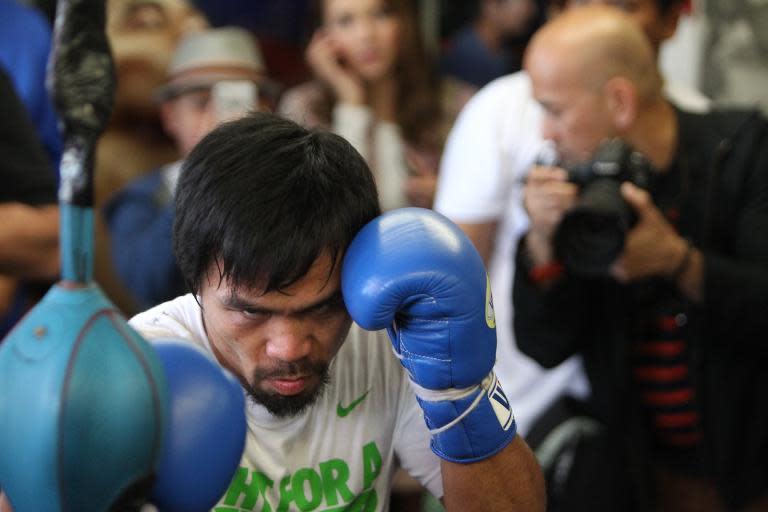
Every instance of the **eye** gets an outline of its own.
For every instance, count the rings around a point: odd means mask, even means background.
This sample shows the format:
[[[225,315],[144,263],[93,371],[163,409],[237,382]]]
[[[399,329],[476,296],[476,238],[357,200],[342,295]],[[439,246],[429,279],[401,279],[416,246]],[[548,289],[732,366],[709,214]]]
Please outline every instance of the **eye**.
[[[167,26],[168,22],[166,14],[162,8],[158,4],[146,2],[147,3],[135,3],[127,8],[125,16],[125,27],[131,31],[148,31],[159,30]]]
[[[545,112],[545,114],[551,118],[558,118],[561,113],[561,109],[553,104],[547,103],[541,103],[542,108]]]
[[[261,322],[270,319],[271,314],[263,311],[255,310],[244,309],[240,310],[240,314],[248,320]]]
[[[309,313],[320,317],[333,315],[344,309],[344,304],[343,300],[340,296],[339,298],[333,300],[317,306],[317,307],[312,309]]]
[[[344,28],[348,27],[352,24],[353,20],[353,16],[349,13],[342,13],[332,18],[331,23],[333,25],[340,28]]]
[[[392,16],[393,12],[392,8],[387,5],[383,5],[373,10],[373,16],[377,19],[384,19],[388,18]]]
[[[611,4],[627,12],[635,12],[639,6],[637,1],[633,0],[613,0]]]
[[[193,107],[199,111],[204,111],[208,107],[211,97],[210,92],[207,91],[195,93],[191,96],[190,100]]]

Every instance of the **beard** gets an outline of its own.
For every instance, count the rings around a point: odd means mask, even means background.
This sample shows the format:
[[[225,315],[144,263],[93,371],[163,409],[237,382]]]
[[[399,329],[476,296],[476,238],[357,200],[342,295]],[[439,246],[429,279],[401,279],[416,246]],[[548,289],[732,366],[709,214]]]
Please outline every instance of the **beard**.
[[[254,402],[263,406],[276,417],[283,418],[294,416],[303,412],[317,400],[322,394],[330,380],[329,363],[312,363],[308,361],[301,361],[291,363],[281,362],[275,367],[267,370],[258,368],[254,370],[251,381],[246,384],[245,388],[249,396]],[[315,381],[306,388],[296,395],[285,396],[273,391],[265,391],[258,385],[265,380],[276,378],[285,378],[304,374]]]

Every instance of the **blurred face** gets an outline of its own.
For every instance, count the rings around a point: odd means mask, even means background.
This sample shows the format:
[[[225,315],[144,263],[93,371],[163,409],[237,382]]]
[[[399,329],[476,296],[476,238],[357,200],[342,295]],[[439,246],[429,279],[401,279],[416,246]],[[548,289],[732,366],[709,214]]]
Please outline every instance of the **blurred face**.
[[[162,104],[161,113],[164,129],[174,141],[183,159],[193,150],[194,146],[220,123],[238,118],[259,107],[256,95],[256,86],[244,77],[239,80],[233,75],[233,80],[217,82],[211,89],[198,89],[186,92]]]
[[[401,32],[401,23],[384,0],[325,0],[323,14],[325,28],[339,47],[340,58],[345,65],[365,80],[372,82],[389,76],[393,71],[398,57]]]
[[[215,128],[217,122],[210,90],[199,90],[183,94],[163,104],[161,113],[164,127],[166,131],[174,140],[182,158],[186,157],[202,138]]]
[[[152,94],[165,80],[167,68],[177,43],[184,34],[204,28],[208,22],[184,0],[109,0],[107,15],[107,30],[115,62],[118,84],[116,99],[116,110],[123,110],[135,114],[157,113],[157,108],[152,99]]]
[[[542,105],[544,112],[542,127],[542,137],[553,142],[564,165],[568,165],[589,160],[602,141],[617,134],[606,101],[599,88],[589,87],[583,83],[571,62],[567,62],[565,57],[555,57],[534,51],[526,60],[525,66],[531,78],[534,98]]]
[[[669,13],[664,15],[660,12],[657,4],[657,0],[571,0],[568,5],[581,5],[598,3],[610,5],[613,5],[625,11],[642,29],[646,34],[657,53],[662,42],[673,35],[676,28],[679,12],[672,8]]]
[[[496,24],[502,32],[509,37],[522,35],[527,31],[530,24],[537,12],[537,7],[534,0],[496,0],[492,11],[492,15]]]
[[[343,302],[340,289],[340,265],[336,265],[329,278],[331,259],[325,255],[319,257],[304,277],[283,291],[274,291],[262,295],[259,290],[238,289],[219,279],[217,265],[213,265],[200,290],[203,317],[206,331],[218,360],[238,377],[244,387],[255,401],[263,405],[274,415],[284,417],[297,414],[316,400],[328,378],[329,365],[341,346],[352,323]]]

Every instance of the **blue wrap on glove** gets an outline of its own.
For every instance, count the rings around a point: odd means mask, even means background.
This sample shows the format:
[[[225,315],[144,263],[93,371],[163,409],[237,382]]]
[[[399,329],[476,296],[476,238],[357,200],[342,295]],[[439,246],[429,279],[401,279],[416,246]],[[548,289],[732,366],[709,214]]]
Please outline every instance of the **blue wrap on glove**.
[[[510,406],[493,372],[496,350],[495,322],[489,284],[481,258],[463,232],[445,217],[430,210],[406,208],[389,212],[375,219],[363,228],[350,245],[345,256],[342,272],[342,288],[346,306],[355,322],[369,331],[387,328],[395,351],[408,372],[432,436],[431,449],[441,458],[456,462],[471,462],[488,458],[506,446],[515,437],[516,427]]]

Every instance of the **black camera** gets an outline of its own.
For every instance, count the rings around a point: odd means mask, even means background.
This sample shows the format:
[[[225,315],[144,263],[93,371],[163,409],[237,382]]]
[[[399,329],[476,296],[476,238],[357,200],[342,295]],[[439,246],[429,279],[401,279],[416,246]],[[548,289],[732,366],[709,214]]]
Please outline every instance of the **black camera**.
[[[554,235],[554,248],[556,256],[569,272],[582,276],[602,276],[607,274],[611,263],[616,259],[623,249],[626,232],[636,223],[636,216],[631,206],[624,201],[620,193],[621,182],[627,181],[648,190],[654,169],[647,158],[619,139],[611,139],[600,146],[592,161],[567,168],[569,180],[579,186],[580,190],[576,205],[565,214]]]

